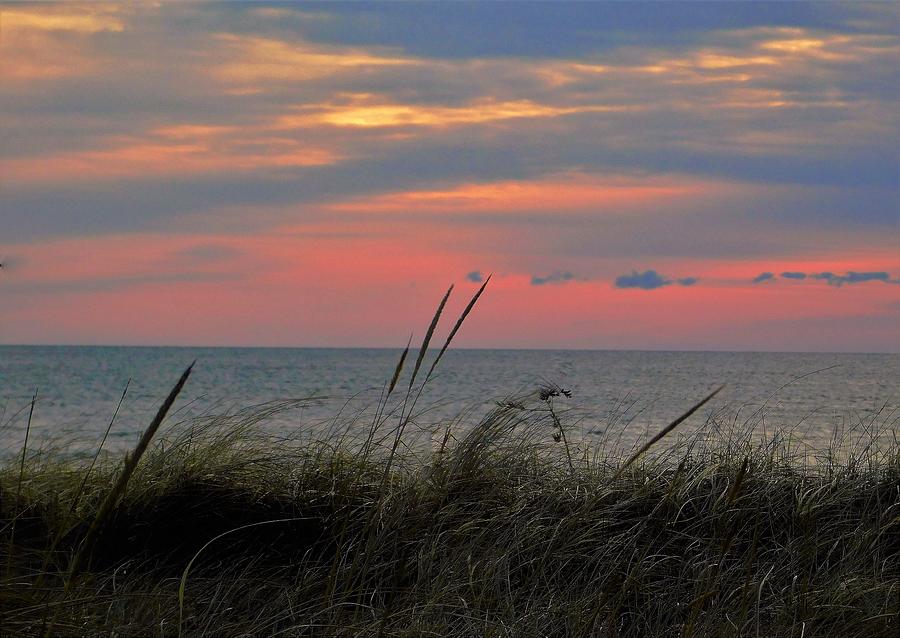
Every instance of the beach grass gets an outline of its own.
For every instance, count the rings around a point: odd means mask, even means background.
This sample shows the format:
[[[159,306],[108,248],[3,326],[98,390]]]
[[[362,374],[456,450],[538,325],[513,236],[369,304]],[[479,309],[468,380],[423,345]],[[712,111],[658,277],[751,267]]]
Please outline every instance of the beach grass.
[[[896,443],[826,455],[812,463],[793,455],[783,442],[755,441],[749,436],[688,443],[644,454],[625,468],[626,458],[553,442],[560,422],[544,392],[501,402],[474,427],[445,437],[428,454],[397,444],[393,435],[403,416],[388,410],[364,440],[334,433],[279,442],[258,434],[252,411],[173,426],[150,446],[111,508],[108,499],[119,487],[125,463],[107,455],[86,475],[89,466],[35,449],[0,468],[0,538],[7,561],[0,583],[0,615],[4,635],[129,636],[896,636],[900,620],[900,457]]]

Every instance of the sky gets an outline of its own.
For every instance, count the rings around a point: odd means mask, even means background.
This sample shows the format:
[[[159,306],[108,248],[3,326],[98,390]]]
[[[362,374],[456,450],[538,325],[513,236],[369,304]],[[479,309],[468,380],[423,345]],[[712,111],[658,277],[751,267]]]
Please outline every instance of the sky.
[[[412,332],[420,338],[448,285],[455,286],[446,311],[453,318],[490,274],[488,287],[454,343],[459,347],[900,352],[900,4],[892,3],[454,3],[194,3],[0,4],[0,344],[95,344],[403,347]]]

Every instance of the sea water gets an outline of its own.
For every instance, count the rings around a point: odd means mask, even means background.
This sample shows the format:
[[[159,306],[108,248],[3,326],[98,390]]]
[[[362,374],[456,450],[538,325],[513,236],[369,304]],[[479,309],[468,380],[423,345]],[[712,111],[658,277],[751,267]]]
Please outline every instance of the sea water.
[[[441,429],[448,423],[463,432],[502,400],[512,396],[533,397],[542,386],[555,385],[571,393],[553,399],[572,438],[614,440],[626,449],[656,432],[720,384],[727,387],[685,423],[684,432],[695,432],[715,422],[751,428],[761,436],[787,429],[803,444],[823,449],[838,436],[895,436],[900,418],[900,354],[512,350],[448,350],[417,402],[416,427]],[[75,449],[90,449],[101,439],[128,382],[128,390],[105,448],[112,450],[132,447],[185,367],[196,359],[195,368],[168,421],[186,423],[196,416],[231,413],[272,401],[305,399],[253,426],[276,437],[323,427],[342,415],[342,428],[366,428],[400,356],[395,349],[0,346],[0,445],[6,452],[21,449],[32,398],[37,391],[29,442],[36,447],[51,441],[66,441]],[[394,396],[403,398],[415,355],[412,351]],[[420,373],[420,381],[436,353],[430,352]]]

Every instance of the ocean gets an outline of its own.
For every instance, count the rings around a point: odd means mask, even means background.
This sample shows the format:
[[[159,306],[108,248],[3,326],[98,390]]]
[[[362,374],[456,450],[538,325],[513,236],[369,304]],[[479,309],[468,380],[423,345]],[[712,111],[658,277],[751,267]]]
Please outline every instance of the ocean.
[[[572,438],[613,440],[626,449],[647,438],[723,382],[725,389],[685,423],[679,432],[689,433],[708,428],[713,421],[747,427],[764,437],[788,428],[796,440],[815,449],[825,449],[834,438],[856,436],[862,445],[869,436],[895,436],[900,420],[900,354],[511,350],[448,350],[417,404],[419,429],[441,429],[452,420],[455,431],[463,431],[504,398],[532,395],[541,387],[552,383],[572,393],[554,399]],[[0,346],[0,446],[7,455],[22,448],[31,398],[37,390],[29,448],[62,441],[75,452],[95,449],[129,380],[130,385],[106,447],[110,450],[130,448],[185,367],[196,359],[196,366],[168,421],[185,422],[197,416],[230,413],[268,402],[316,397],[274,415],[254,427],[276,436],[324,428],[338,413],[349,427],[365,428],[398,359],[399,349]],[[412,351],[396,395],[402,395],[416,353]],[[426,370],[436,353],[430,352],[423,366]]]

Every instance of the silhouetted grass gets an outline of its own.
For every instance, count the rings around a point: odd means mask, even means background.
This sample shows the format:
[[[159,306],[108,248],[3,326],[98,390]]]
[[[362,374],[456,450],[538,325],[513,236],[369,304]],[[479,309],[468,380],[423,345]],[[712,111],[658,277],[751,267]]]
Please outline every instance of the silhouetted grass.
[[[503,403],[474,427],[426,457],[396,448],[387,481],[383,478],[394,440],[366,446],[335,434],[315,441],[272,442],[253,433],[247,414],[211,419],[172,431],[145,454],[98,534],[89,562],[70,578],[70,566],[122,471],[119,463],[101,461],[84,481],[88,468],[34,452],[27,458],[20,482],[18,462],[0,469],[3,541],[12,560],[0,585],[0,616],[4,635],[44,635],[52,619],[52,635],[175,636],[197,636],[288,635],[707,636],[896,636],[900,601],[900,456],[896,445],[832,457],[812,466],[787,455],[783,447],[734,436],[717,444],[696,444],[645,455],[617,475],[623,461],[574,449],[569,456],[552,439],[557,419],[536,395]],[[396,428],[389,414],[375,430]],[[183,581],[183,609],[179,609],[179,586]]]

